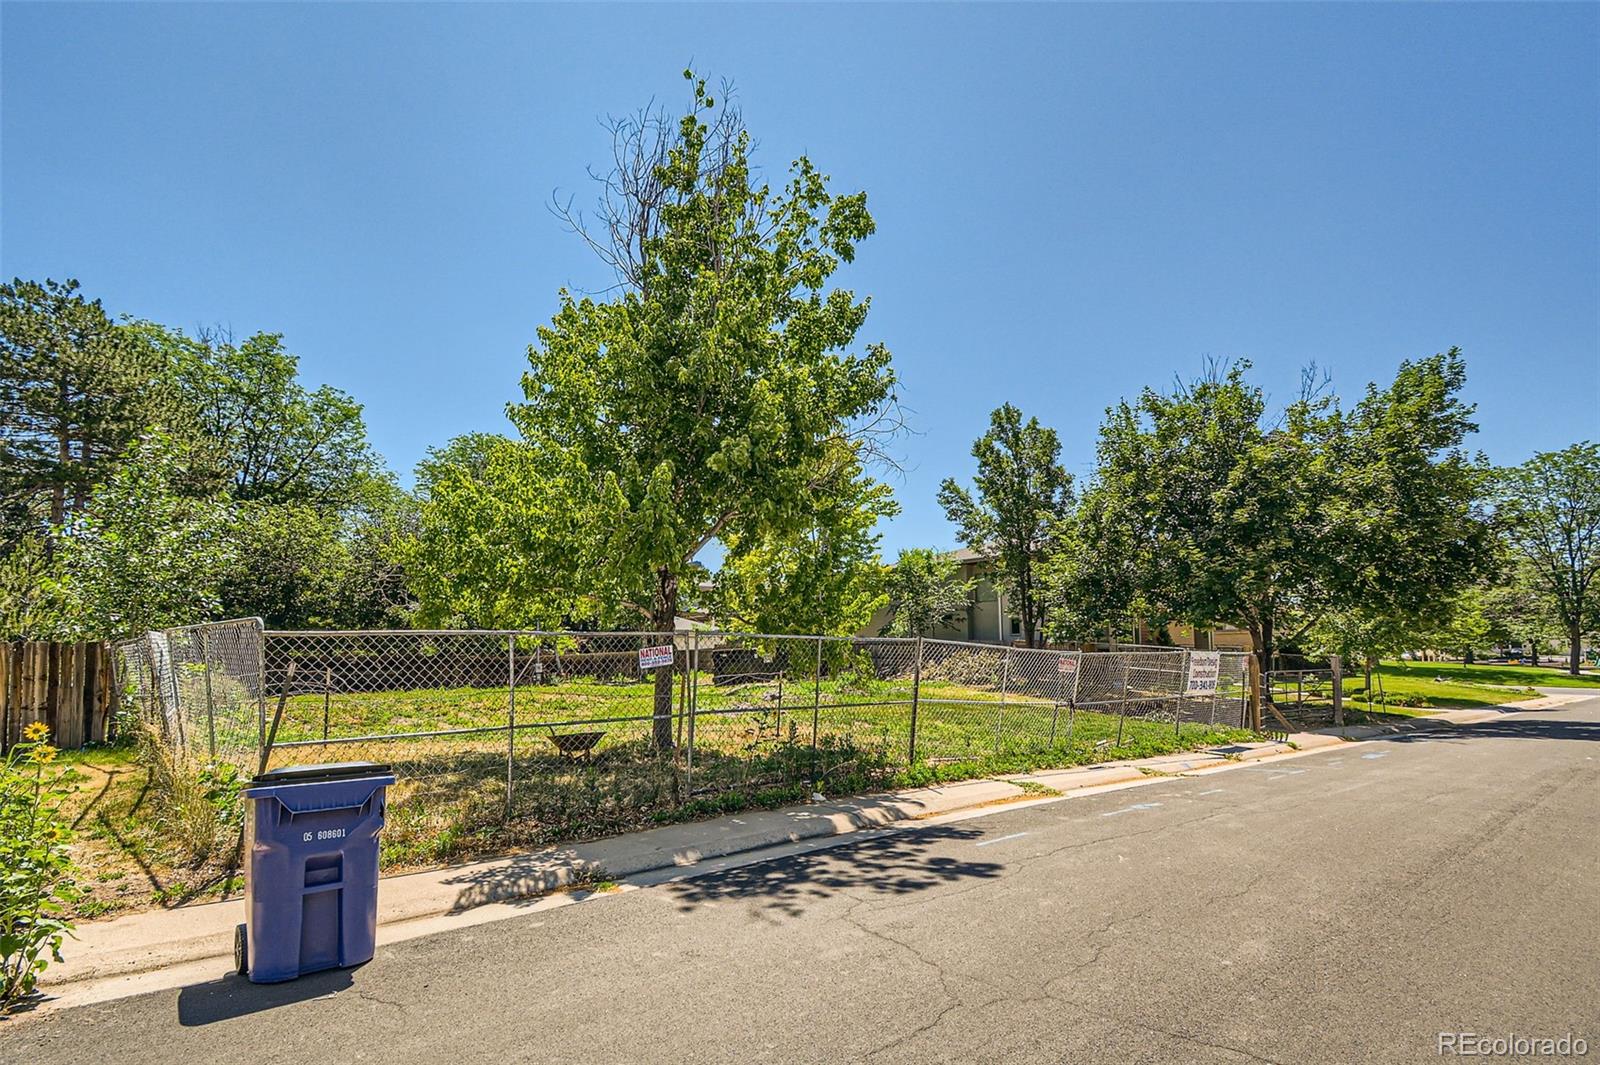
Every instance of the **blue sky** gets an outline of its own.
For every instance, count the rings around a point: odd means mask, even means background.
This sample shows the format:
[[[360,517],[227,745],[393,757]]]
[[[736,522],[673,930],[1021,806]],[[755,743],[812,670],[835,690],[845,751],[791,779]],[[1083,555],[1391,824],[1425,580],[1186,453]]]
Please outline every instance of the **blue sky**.
[[[558,286],[601,287],[604,270],[545,210],[553,190],[588,195],[584,168],[607,158],[600,115],[683,98],[682,67],[733,79],[769,172],[807,152],[840,190],[866,189],[879,228],[844,281],[875,302],[864,336],[891,346],[917,433],[903,442],[907,473],[893,482],[905,513],[885,529],[885,549],[954,542],[933,495],[943,475],[970,476],[969,448],[994,406],[1009,400],[1060,430],[1069,469],[1086,476],[1103,408],[1142,387],[1198,372],[1205,357],[1246,357],[1275,396],[1291,394],[1303,363],[1317,361],[1349,396],[1405,359],[1461,345],[1482,427],[1477,444],[1501,463],[1600,433],[1600,5],[896,6],[4,5],[0,22],[0,273],[77,278],[111,309],[186,327],[210,323],[283,332],[311,383],[332,382],[363,401],[374,443],[404,475],[428,447],[467,430],[501,429],[537,325],[553,313]]]

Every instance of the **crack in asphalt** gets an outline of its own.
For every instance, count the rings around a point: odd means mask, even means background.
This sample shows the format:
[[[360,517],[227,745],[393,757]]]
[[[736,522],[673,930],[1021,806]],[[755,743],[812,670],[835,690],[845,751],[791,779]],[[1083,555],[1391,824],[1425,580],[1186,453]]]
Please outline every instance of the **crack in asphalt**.
[[[950,978],[942,964],[928,957],[917,947],[882,930],[869,927],[856,917],[855,911],[868,903],[866,899],[855,899],[850,907],[836,919],[853,927],[871,937],[908,953],[921,964],[931,969],[939,983],[940,992],[947,1001],[933,1019],[868,1051],[863,1057],[872,1058],[938,1027],[948,1015],[963,1005],[961,998],[950,986]],[[990,1004],[1004,997],[1001,995],[979,1006]],[[992,987],[980,978],[973,982]]]
[[[410,1009],[407,1004],[383,997],[367,989],[359,988],[355,991],[360,1000],[387,1006],[400,1010],[403,1014]]]

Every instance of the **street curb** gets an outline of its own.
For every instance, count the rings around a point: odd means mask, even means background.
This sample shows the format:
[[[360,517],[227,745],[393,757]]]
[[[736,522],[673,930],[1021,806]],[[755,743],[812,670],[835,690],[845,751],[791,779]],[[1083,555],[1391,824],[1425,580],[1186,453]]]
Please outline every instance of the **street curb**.
[[[1435,731],[1493,720],[1505,715],[1520,712],[1525,708],[1509,704],[1504,707],[1465,711],[1443,711],[1438,714],[1418,717],[1410,721],[1374,726],[1349,726],[1320,729],[1298,735],[1326,737],[1335,740],[1358,741],[1382,736]]]

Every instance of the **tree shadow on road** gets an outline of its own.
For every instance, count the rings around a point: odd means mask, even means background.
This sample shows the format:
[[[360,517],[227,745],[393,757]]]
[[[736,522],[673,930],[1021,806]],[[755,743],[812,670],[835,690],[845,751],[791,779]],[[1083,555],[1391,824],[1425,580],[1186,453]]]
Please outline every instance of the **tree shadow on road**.
[[[965,860],[931,852],[942,844],[981,839],[982,830],[946,826],[910,831],[899,831],[798,856],[761,862],[724,873],[708,874],[664,886],[684,911],[719,902],[743,901],[782,916],[799,917],[809,904],[845,891],[865,891],[888,896],[910,894],[953,883],[996,879],[1004,866],[995,862]]]

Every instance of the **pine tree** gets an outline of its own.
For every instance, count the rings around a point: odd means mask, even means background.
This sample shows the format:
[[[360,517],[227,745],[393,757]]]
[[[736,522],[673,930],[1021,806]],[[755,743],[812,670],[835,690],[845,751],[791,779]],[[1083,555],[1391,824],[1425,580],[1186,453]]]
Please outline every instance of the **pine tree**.
[[[0,508],[6,545],[27,534],[61,526],[87,505],[93,486],[106,478],[111,464],[150,422],[162,356],[135,332],[111,320],[99,302],[85,299],[76,280],[35,282],[18,279],[0,286]]]

